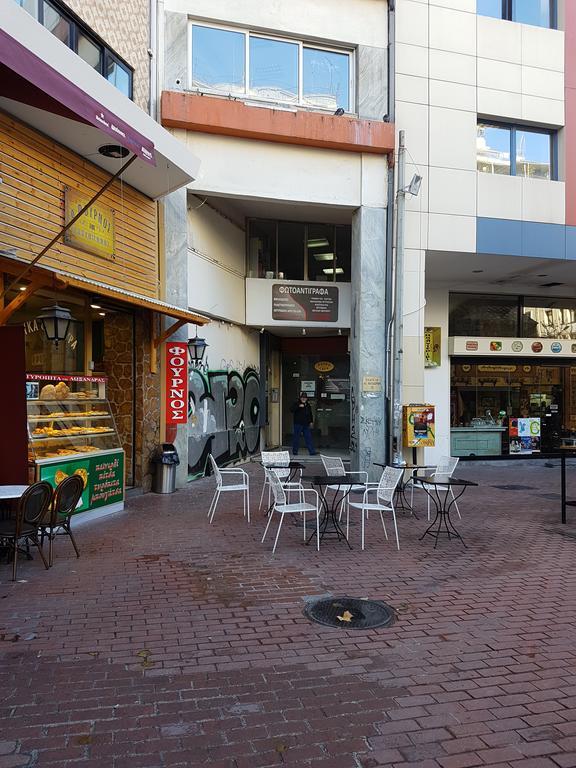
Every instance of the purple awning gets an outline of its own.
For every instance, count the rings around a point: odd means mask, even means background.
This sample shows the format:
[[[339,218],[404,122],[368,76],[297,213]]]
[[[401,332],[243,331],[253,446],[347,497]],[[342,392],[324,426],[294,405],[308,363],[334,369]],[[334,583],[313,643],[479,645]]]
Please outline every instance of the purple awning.
[[[4,30],[0,30],[0,96],[4,97],[96,127],[112,138],[113,142],[121,145],[151,165],[155,165],[154,144],[132,128],[125,122],[51,67],[9,35]]]

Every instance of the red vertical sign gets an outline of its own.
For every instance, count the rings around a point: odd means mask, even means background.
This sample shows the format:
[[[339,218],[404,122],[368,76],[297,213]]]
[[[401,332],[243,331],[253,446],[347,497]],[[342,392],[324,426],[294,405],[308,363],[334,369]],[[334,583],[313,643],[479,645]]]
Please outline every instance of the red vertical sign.
[[[170,342],[166,344],[166,425],[187,423],[188,405],[188,351],[186,343]]]

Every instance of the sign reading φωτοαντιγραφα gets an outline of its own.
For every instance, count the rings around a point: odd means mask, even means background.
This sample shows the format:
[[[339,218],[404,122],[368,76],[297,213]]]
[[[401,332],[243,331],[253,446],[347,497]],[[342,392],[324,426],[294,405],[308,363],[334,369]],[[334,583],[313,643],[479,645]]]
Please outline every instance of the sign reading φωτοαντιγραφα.
[[[272,285],[272,319],[277,320],[304,322],[337,322],[339,298],[338,287],[320,286],[311,286],[281,283]]]

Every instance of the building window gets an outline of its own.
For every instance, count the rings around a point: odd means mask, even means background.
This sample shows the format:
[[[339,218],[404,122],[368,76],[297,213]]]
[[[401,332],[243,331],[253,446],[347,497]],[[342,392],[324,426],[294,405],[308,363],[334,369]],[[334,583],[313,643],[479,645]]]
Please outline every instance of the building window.
[[[477,10],[478,14],[531,25],[552,28],[556,28],[556,0],[478,0]]]
[[[347,225],[308,224],[301,222],[288,222],[253,219],[248,222],[248,276],[261,278],[337,282],[349,282],[351,278],[351,227]]]
[[[129,98],[132,99],[133,76],[133,70],[112,51],[78,18],[66,8],[58,4],[57,0],[15,0],[16,3],[33,16],[56,37]]]
[[[555,133],[550,131],[492,123],[481,121],[477,127],[477,170],[486,173],[521,176],[525,177],[551,180],[557,178],[554,159],[555,149]]]
[[[449,303],[449,335],[454,336],[524,338],[576,339],[576,299],[500,295],[458,294],[450,294]]]
[[[193,23],[191,33],[191,87],[195,89],[259,99],[265,101],[286,103],[334,111],[340,107],[348,112],[352,110],[352,52],[308,45],[300,41],[260,35],[246,30],[224,29]]]

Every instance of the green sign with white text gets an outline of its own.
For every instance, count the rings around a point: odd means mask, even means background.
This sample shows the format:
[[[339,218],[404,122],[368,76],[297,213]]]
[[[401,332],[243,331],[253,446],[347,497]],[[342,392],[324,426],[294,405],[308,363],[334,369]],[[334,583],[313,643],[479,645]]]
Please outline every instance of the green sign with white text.
[[[76,513],[120,502],[124,500],[124,452],[120,450],[103,455],[90,455],[80,458],[69,459],[61,462],[40,466],[40,480],[47,480],[54,488],[67,477],[76,474],[82,477],[84,484],[84,490],[81,498],[81,502],[76,509]]]

